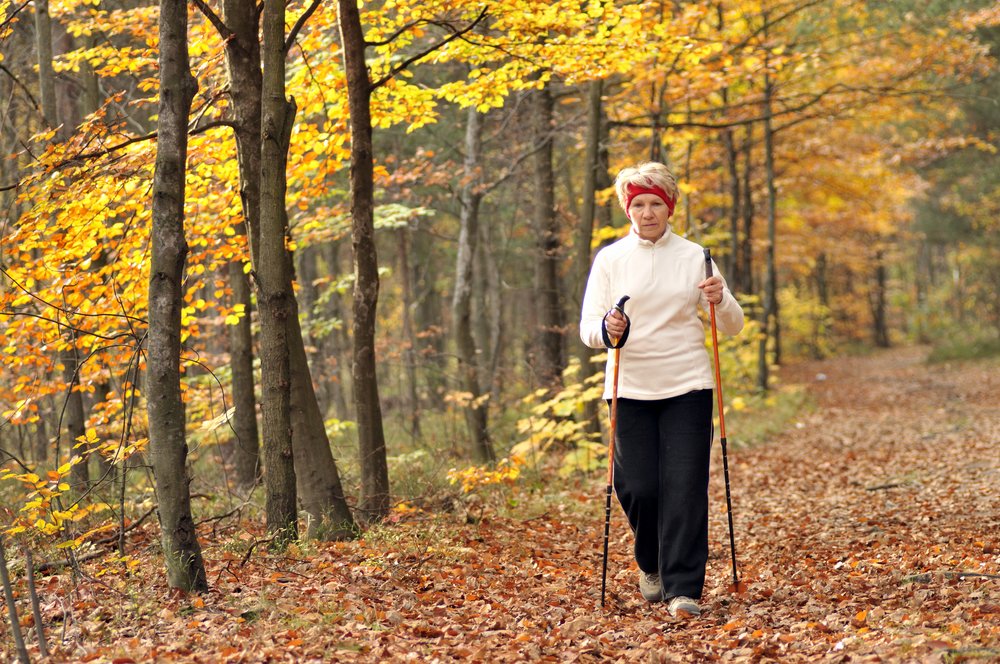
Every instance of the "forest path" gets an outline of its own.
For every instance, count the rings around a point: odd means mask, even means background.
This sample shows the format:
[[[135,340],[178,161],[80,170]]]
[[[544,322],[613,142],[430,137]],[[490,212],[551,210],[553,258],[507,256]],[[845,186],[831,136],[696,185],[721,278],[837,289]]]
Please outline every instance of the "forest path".
[[[738,563],[748,592],[730,595],[730,559],[720,453],[716,442],[711,483],[710,557],[703,616],[687,621],[672,619],[662,604],[649,605],[638,596],[629,529],[617,504],[613,513],[607,608],[600,607],[604,474],[569,485],[555,481],[541,488],[519,487],[512,495],[535,512],[507,518],[487,509],[482,520],[468,522],[457,514],[404,513],[399,523],[372,531],[361,541],[325,545],[306,543],[281,556],[260,548],[243,557],[250,539],[206,542],[211,592],[198,599],[167,593],[155,557],[140,568],[125,610],[71,625],[61,651],[67,660],[245,662],[269,661],[450,662],[756,661],[809,662],[872,661],[943,662],[1000,660],[1000,407],[1000,373],[997,361],[927,366],[922,349],[908,347],[861,357],[803,364],[783,370],[783,381],[806,385],[816,404],[786,431],[759,445],[730,449]],[[94,600],[96,606],[115,606],[122,594]]]
[[[778,659],[782,661],[940,661],[944,658],[1000,658],[1000,404],[1000,374],[995,363],[927,366],[924,349],[908,348],[789,367],[782,379],[806,386],[817,404],[786,431],[764,444],[730,451],[739,568],[749,591],[738,597],[727,592],[731,572],[719,443],[713,453],[711,551],[703,617],[686,622],[672,619],[662,605],[648,605],[637,593],[629,527],[615,504],[607,608],[599,607],[603,479],[581,493],[567,492],[567,499],[588,505],[585,510],[551,511],[524,523],[493,519],[466,543],[469,558],[423,588],[423,595],[441,594],[425,625],[437,625],[420,645],[384,636],[368,655],[392,659],[410,652],[483,661],[551,659],[555,661],[682,661]],[[961,571],[993,576],[960,577]],[[728,431],[738,444],[739,431]]]

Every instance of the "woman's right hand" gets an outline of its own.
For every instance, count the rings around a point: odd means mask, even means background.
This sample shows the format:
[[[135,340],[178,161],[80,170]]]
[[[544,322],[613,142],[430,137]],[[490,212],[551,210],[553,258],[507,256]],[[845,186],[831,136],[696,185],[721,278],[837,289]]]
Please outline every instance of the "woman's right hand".
[[[626,329],[626,321],[623,315],[617,309],[613,309],[605,315],[604,320],[605,328],[609,336],[615,339],[619,339],[624,333]]]

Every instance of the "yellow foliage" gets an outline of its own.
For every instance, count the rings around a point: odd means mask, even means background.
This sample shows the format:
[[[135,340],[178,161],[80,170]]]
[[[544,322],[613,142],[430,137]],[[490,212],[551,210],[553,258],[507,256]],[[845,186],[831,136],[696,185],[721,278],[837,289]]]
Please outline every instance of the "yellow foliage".
[[[525,464],[525,460],[515,455],[500,460],[492,470],[487,466],[473,466],[460,470],[450,469],[447,474],[447,478],[452,485],[460,484],[463,493],[471,493],[485,486],[498,485],[513,485],[520,475],[521,467]]]

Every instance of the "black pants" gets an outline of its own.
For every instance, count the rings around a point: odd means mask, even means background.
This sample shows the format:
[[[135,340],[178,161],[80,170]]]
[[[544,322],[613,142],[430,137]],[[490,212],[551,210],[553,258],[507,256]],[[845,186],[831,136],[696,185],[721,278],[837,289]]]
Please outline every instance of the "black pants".
[[[702,596],[708,552],[708,481],[712,436],[712,390],[699,390],[673,398],[650,401],[618,399],[614,478],[616,494],[634,532],[636,561],[643,572],[660,574],[665,599],[680,595],[698,599]]]

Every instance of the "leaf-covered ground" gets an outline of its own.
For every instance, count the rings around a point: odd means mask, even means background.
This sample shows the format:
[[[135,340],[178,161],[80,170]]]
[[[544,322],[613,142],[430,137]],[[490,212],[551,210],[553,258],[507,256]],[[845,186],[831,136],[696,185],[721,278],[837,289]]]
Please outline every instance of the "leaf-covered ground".
[[[486,508],[478,521],[461,509],[442,514],[414,513],[358,542],[294,547],[281,557],[254,546],[252,533],[213,540],[206,531],[211,592],[201,597],[181,597],[166,590],[154,551],[155,527],[147,528],[143,562],[127,578],[106,561],[87,564],[89,572],[105,571],[72,591],[67,574],[42,580],[40,591],[54,661],[143,661],[250,662],[271,661],[572,662],[623,661],[944,662],[1000,660],[1000,414],[998,363],[926,366],[917,348],[789,368],[783,380],[807,385],[817,407],[762,445],[730,449],[739,569],[749,588],[739,596],[729,593],[730,563],[720,454],[713,456],[711,550],[703,616],[687,621],[671,619],[663,606],[644,603],[636,589],[628,528],[617,506],[613,515],[608,607],[599,607],[604,478],[598,477],[570,486],[558,484],[515,495],[526,510],[516,518]]]

